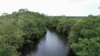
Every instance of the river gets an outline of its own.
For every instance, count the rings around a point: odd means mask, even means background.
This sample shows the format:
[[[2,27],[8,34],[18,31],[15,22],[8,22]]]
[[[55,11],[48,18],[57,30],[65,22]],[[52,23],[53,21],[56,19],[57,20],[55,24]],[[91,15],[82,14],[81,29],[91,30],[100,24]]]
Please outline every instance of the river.
[[[44,37],[41,39],[40,40],[36,47],[36,50],[35,51],[33,50],[27,53],[26,52],[24,56],[76,56],[74,54],[70,48],[67,44],[67,38],[53,30],[47,30],[47,31]]]

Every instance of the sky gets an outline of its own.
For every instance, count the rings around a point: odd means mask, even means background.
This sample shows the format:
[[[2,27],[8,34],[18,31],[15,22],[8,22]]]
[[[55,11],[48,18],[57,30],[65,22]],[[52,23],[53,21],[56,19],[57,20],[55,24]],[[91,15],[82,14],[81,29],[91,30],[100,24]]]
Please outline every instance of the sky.
[[[7,13],[11,14],[12,12],[17,11],[20,9],[22,9],[26,8],[30,11],[38,12],[41,13],[52,16],[64,15],[67,16],[86,16],[91,14],[94,15],[100,15],[100,9],[97,8],[100,7],[100,0],[0,0],[0,15],[2,15],[2,13]]]

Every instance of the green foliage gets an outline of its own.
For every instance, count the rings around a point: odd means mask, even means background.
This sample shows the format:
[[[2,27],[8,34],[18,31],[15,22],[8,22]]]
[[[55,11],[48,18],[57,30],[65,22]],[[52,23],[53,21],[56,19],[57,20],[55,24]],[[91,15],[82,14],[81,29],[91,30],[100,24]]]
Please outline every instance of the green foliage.
[[[74,25],[72,28],[70,33],[69,34],[69,38],[68,36],[69,42],[70,43],[72,48],[78,56],[100,56],[100,18],[98,17],[88,16],[90,17],[88,17],[85,19],[79,21],[75,24]]]
[[[44,15],[41,15],[38,13],[31,12],[26,9],[21,9],[17,12],[13,12],[13,14],[9,14],[1,16],[0,17],[0,56],[19,56],[15,53],[17,53],[17,49],[21,48],[24,44],[28,43],[31,44],[29,43],[33,43],[36,42],[32,40],[37,39],[39,40],[44,33],[46,32],[46,28],[44,20],[42,20],[44,17]]]
[[[4,13],[1,17],[0,15],[0,56],[18,56],[18,54],[17,49],[21,48],[24,44],[31,44],[32,42],[33,46],[35,42],[41,38],[41,36],[43,36],[46,31],[46,29],[47,29],[51,28],[56,30],[56,31],[64,34],[70,37],[67,38],[69,39],[69,43],[71,43],[71,46],[73,50],[74,50],[77,55],[82,56],[100,56],[100,17],[98,17],[91,15],[85,18],[86,19],[81,19],[77,18],[79,19],[73,17],[57,16],[45,16],[44,14],[40,14],[36,12],[32,12],[27,10],[28,9],[21,9],[17,12],[14,12],[11,14]]]
[[[100,36],[100,29],[99,31],[100,27],[100,21],[99,23],[100,19],[100,18],[87,18],[89,19],[84,19],[80,21],[79,21],[75,24],[74,25],[71,30],[70,34],[68,35],[70,35],[69,38],[70,41],[74,41],[73,40],[77,41],[77,38],[81,38],[79,37],[84,38],[98,37]]]
[[[73,19],[61,18],[59,21],[59,22],[56,28],[59,32],[64,33],[69,33],[71,29],[71,28],[76,21]]]
[[[76,20],[72,18],[68,18],[64,16],[57,16],[53,17],[48,17],[48,19],[46,19],[46,25],[48,28],[52,28],[61,33],[65,33],[68,34],[69,33],[71,28],[73,25],[77,20]]]
[[[93,37],[95,38],[87,39],[88,38],[83,39],[79,38],[78,40],[80,41],[77,43],[72,43],[71,47],[72,47],[75,52],[78,56],[100,56],[100,37]]]
[[[23,38],[21,38],[21,33],[22,33],[20,29],[17,29],[19,28],[14,25],[10,24],[4,24],[0,26],[3,26],[1,27],[0,28],[0,36],[4,37],[3,38],[3,40],[0,40],[7,44],[9,44],[17,47],[21,46],[23,42]]]
[[[59,23],[59,18],[53,17],[47,17],[47,19],[45,21],[47,27],[50,28],[56,28],[58,23]]]
[[[17,52],[15,47],[5,44],[1,44],[0,42],[0,56],[18,56]]]

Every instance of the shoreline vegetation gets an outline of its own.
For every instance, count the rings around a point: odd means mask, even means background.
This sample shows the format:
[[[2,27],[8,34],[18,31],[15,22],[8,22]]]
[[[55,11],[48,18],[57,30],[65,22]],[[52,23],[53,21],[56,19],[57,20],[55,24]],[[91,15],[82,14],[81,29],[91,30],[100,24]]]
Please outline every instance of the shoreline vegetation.
[[[90,15],[86,17],[75,17],[59,16],[47,16],[43,14],[40,14],[36,12],[32,12],[27,10],[28,9],[20,9],[18,12],[14,12],[11,14],[4,13],[1,17],[0,15],[0,56],[19,56],[20,48],[21,48],[26,44],[35,45],[35,43],[37,43],[40,38],[46,33],[46,29],[50,29],[48,28],[54,29],[58,32],[63,34],[67,36],[70,47],[71,47],[77,56],[100,56],[100,16],[96,16]]]

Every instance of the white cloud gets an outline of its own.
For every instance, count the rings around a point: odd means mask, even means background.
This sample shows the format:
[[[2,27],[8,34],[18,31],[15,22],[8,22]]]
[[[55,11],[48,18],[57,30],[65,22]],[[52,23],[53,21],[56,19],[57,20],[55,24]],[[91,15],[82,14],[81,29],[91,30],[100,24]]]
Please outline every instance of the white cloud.
[[[4,13],[5,12],[10,13],[14,11],[16,11],[22,8],[26,8],[32,11],[34,11],[50,15],[63,15],[72,16],[85,15],[94,14],[95,15],[100,14],[100,12],[99,14],[100,10],[98,10],[98,8],[100,5],[100,1],[98,0],[0,0],[0,14]]]

